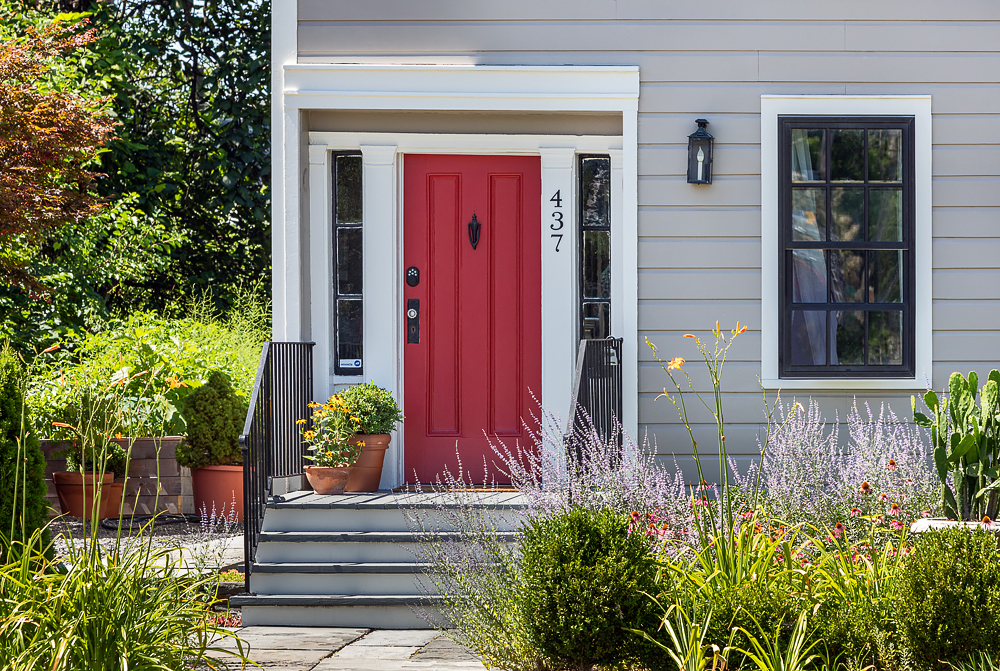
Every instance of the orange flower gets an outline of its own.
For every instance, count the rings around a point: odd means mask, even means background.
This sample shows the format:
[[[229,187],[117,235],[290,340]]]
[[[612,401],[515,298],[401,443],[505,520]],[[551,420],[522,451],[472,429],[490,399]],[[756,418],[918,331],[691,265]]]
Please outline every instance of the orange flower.
[[[67,428],[71,429],[75,427],[68,424],[60,422],[53,422],[52,425],[58,427],[63,428]]]
[[[698,340],[697,336],[696,336],[692,334],[684,334],[683,336],[684,338],[688,338]]]
[[[41,352],[42,354],[51,352],[59,349],[60,345],[57,343],[45,349]]]
[[[678,357],[674,357],[668,362],[667,369],[670,370],[680,369],[683,364],[685,363],[685,359]]]

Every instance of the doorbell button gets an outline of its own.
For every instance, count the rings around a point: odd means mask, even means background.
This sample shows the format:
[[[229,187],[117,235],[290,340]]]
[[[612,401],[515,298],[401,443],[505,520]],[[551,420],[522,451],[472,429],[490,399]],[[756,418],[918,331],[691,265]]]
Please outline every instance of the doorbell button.
[[[419,270],[416,266],[412,266],[407,269],[406,274],[406,282],[408,286],[413,287],[418,286],[420,279],[420,275]]]

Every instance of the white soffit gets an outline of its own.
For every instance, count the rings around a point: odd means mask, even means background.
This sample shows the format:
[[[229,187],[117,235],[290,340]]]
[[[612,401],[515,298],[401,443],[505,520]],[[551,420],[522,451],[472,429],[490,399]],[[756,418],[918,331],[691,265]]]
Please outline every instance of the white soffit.
[[[637,66],[539,66],[291,64],[284,66],[284,95],[286,108],[311,109],[388,109],[517,111],[619,111],[636,108],[639,94],[639,72]]]

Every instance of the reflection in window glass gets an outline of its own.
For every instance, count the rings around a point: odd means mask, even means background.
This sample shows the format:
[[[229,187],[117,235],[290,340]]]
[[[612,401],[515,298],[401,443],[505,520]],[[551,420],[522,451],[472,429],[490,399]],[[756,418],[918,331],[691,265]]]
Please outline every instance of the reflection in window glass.
[[[903,219],[902,189],[893,189],[872,189],[868,191],[869,203],[868,236],[869,241],[890,242],[897,242],[902,240]]]
[[[332,162],[333,174],[333,255],[334,275],[332,279],[334,294],[334,322],[333,327],[334,373],[340,375],[363,375],[362,345],[363,341],[363,300],[362,296],[363,260],[362,248],[363,238],[362,157],[357,154],[345,155],[335,155]]]
[[[868,129],[868,181],[902,181],[902,131],[898,129]]]
[[[824,146],[825,131],[821,129],[792,129],[791,149],[792,153],[791,163],[792,181],[825,181]]]
[[[874,312],[868,312],[868,365],[900,365],[902,361],[902,311],[897,311]]]
[[[792,300],[796,303],[827,303],[827,276],[825,254],[823,250],[792,250]]]
[[[610,320],[611,312],[611,164],[609,156],[584,156],[579,159],[578,187],[580,196],[579,201],[580,240],[579,244],[580,262],[580,307],[581,315],[580,338],[585,339],[599,339],[611,336]]]
[[[849,242],[862,239],[864,227],[864,188],[831,188],[831,214],[832,224],[829,238],[833,241]]]
[[[793,310],[791,314],[791,365],[826,365],[827,361],[826,353],[827,331],[826,323],[828,312],[816,311]]]
[[[589,230],[584,232],[583,261],[583,298],[610,298],[610,231],[593,231]]]
[[[611,178],[610,161],[609,157],[585,157],[580,160],[580,188],[582,212],[581,222],[584,227],[610,227],[610,184]]]
[[[864,282],[865,268],[865,252],[839,249],[830,251],[831,274],[830,278],[831,290],[831,301],[836,303],[853,302],[865,302]]]
[[[336,220],[337,224],[348,223],[360,223],[362,219],[362,157],[358,155],[336,156]]]
[[[902,258],[903,252],[899,250],[874,250],[869,252],[869,262],[868,302],[876,303],[902,302],[901,286],[902,282]]]
[[[818,241],[826,239],[826,189],[797,188],[792,190],[792,239],[798,241]]]
[[[865,176],[864,165],[864,146],[865,134],[863,129],[838,129],[832,131],[830,177],[832,181],[864,181]]]
[[[835,349],[831,353],[831,364],[838,365],[861,365],[864,360],[864,312],[858,311],[839,311],[830,314],[836,319],[834,326],[836,330],[834,341]]]

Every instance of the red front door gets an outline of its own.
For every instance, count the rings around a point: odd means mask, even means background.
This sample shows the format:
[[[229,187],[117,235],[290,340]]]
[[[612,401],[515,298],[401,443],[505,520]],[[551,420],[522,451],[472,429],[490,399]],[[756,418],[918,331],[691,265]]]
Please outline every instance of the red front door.
[[[405,352],[405,468],[407,482],[433,484],[446,465],[454,475],[458,472],[457,450],[468,479],[484,482],[484,457],[490,474],[486,479],[506,480],[494,466],[495,459],[488,440],[526,444],[531,438],[523,426],[537,409],[531,395],[541,396],[541,334],[540,161],[537,157],[406,155],[404,166],[404,271],[408,280],[404,286],[407,329]]]

